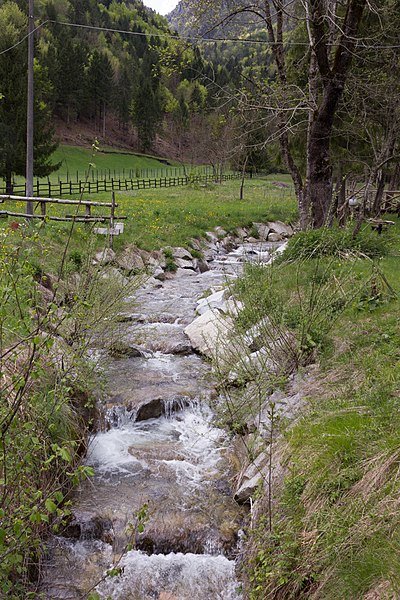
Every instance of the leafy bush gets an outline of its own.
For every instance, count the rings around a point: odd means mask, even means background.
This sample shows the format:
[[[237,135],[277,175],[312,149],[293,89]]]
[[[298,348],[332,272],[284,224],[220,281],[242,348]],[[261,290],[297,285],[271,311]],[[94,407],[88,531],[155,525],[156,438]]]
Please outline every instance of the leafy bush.
[[[166,261],[165,271],[168,272],[176,272],[177,268],[172,252],[173,251],[169,248],[165,248],[167,249],[164,249],[164,254]]]
[[[382,257],[388,255],[388,243],[386,238],[377,234],[365,227],[354,239],[350,229],[340,229],[336,227],[332,228],[324,228],[300,232],[296,236],[289,240],[287,247],[280,260],[291,260],[311,258],[315,258],[323,256],[333,256],[339,254],[359,253],[372,258]]]

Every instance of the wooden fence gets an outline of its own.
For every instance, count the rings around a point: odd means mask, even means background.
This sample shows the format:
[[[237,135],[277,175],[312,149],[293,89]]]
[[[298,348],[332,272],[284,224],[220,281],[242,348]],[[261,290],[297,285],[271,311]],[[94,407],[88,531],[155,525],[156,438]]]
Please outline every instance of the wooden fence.
[[[375,198],[377,193],[377,189],[371,188],[366,192],[363,187],[358,189],[355,184],[346,187],[346,198],[349,199],[353,197],[358,200],[358,206],[365,202],[365,207],[367,212],[371,212],[373,209]],[[382,199],[379,210],[380,213],[400,213],[400,190],[384,190],[383,192]]]
[[[9,217],[21,217],[31,219],[38,219],[54,221],[72,221],[89,223],[102,222],[110,222],[112,226],[115,219],[122,220],[126,219],[126,216],[115,216],[115,209],[118,205],[115,202],[115,197],[113,193],[112,202],[101,202],[82,200],[76,200],[38,197],[31,197],[12,195],[0,195],[0,203],[32,202],[34,210],[33,214],[28,214],[25,212],[19,212],[15,210],[0,210],[0,217],[6,218]],[[47,214],[47,205],[56,205],[71,206],[78,209],[82,206],[85,210],[85,214],[68,214],[61,216],[56,216]],[[93,207],[109,208],[111,214],[93,215],[91,211]],[[40,209],[40,213],[34,212]]]
[[[97,179],[94,181],[60,182],[44,181],[37,180],[34,186],[34,192],[38,198],[43,194],[50,198],[57,196],[89,194],[104,192],[137,190],[146,189],[165,188],[188,185],[192,183],[196,184],[207,183],[216,180],[210,175],[196,175],[194,176],[170,177],[147,179]],[[13,194],[22,196],[26,195],[26,184],[15,184],[13,187]],[[241,178],[241,173],[225,174],[217,179],[224,181]],[[6,189],[0,187],[0,194],[6,194]]]

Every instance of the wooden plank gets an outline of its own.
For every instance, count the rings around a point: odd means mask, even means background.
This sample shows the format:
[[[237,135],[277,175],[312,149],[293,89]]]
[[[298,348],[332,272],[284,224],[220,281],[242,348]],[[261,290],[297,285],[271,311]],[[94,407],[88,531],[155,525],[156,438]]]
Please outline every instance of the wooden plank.
[[[111,207],[112,203],[94,201],[80,200],[61,199],[53,198],[31,197],[20,196],[12,195],[0,195],[0,201],[4,203],[4,200],[19,201],[27,201],[40,202],[70,205],[94,206]],[[117,208],[118,204],[115,205]]]
[[[8,216],[26,218],[47,220],[61,222],[69,222],[73,221],[84,222],[103,222],[110,218],[108,217],[92,217],[88,218],[83,215],[81,216],[71,216],[59,217],[39,215],[32,215],[24,213],[19,213],[7,211],[0,211],[0,217],[10,217]],[[119,217],[123,219],[127,217],[125,217]]]
[[[98,219],[102,221],[107,221],[112,219],[113,218],[109,215],[98,215],[100,216],[93,215],[89,216],[83,215],[72,215],[68,214],[64,216],[69,219],[73,218],[77,218],[90,221],[94,221]],[[129,217],[126,216],[115,216],[114,214],[114,219],[125,220]]]

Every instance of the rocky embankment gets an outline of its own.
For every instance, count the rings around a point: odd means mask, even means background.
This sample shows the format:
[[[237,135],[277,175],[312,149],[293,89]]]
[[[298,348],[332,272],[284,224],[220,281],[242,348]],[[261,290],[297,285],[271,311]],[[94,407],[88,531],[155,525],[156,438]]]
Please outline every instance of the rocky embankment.
[[[189,249],[178,247],[148,252],[132,244],[128,245],[121,254],[117,255],[112,249],[106,249],[96,254],[96,262],[108,267],[108,273],[121,278],[146,269],[150,271],[155,279],[163,281],[168,278],[186,276],[191,273],[202,273],[210,270],[210,263],[222,262],[234,251],[230,260],[242,263],[251,257],[262,262],[268,262],[272,250],[283,243],[287,238],[293,235],[293,227],[277,221],[264,223],[253,223],[250,228],[237,228],[233,233],[228,233],[221,227],[216,227],[213,231],[207,232],[204,239],[190,239]],[[268,250],[263,249],[263,244],[268,244]]]

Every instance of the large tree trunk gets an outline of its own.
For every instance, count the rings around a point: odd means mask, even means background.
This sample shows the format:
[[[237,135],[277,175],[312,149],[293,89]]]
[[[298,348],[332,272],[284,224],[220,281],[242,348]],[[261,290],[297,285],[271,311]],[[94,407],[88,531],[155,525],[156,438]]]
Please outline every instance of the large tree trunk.
[[[374,216],[379,216],[381,212],[381,209],[386,177],[384,168],[382,169],[378,176],[378,183],[372,210]]]
[[[311,208],[311,216],[312,226],[318,228],[327,224],[332,200],[332,167],[330,159],[330,142],[333,124],[333,118],[340,98],[342,94],[342,87],[332,82],[325,87],[320,106],[315,115],[310,127],[308,141],[308,168],[309,176],[307,184],[307,203]]]
[[[324,0],[310,0],[311,14],[311,27],[314,49],[322,84],[322,92],[319,104],[315,111],[309,132],[308,141],[309,180],[307,188],[307,201],[310,205],[312,223],[313,227],[321,227],[327,224],[332,198],[332,168],[330,158],[330,142],[334,118],[338,105],[343,93],[356,42],[356,36],[365,6],[367,0],[347,0],[346,13],[341,28],[341,36],[336,49],[332,58],[327,23],[326,4]]]

